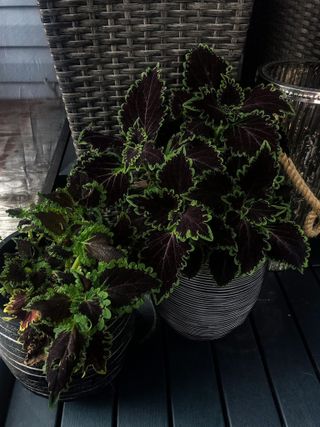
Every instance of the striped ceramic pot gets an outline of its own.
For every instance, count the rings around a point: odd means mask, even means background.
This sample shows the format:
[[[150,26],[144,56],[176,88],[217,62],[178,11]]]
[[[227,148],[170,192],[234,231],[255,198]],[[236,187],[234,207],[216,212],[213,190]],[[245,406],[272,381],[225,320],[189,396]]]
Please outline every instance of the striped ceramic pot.
[[[207,264],[203,264],[197,275],[190,279],[183,276],[180,279],[180,285],[174,291],[170,297],[159,306],[159,313],[172,328],[185,337],[196,340],[210,340],[217,339],[225,335],[244,322],[250,311],[257,300],[261,289],[265,271],[265,266],[263,265],[252,274],[235,279],[225,286],[218,286],[210,272],[209,268]]]
[[[133,316],[126,315],[114,320],[110,325],[110,331],[113,336],[112,346],[109,359],[107,364],[109,372],[105,375],[98,375],[93,369],[89,369],[85,377],[75,376],[66,392],[61,393],[60,398],[63,401],[73,400],[96,392],[105,387],[114,379],[121,370],[126,350],[133,336],[134,326]],[[19,322],[14,320],[8,322],[2,319],[7,316],[3,311],[3,307],[6,301],[0,297],[0,356],[14,376],[18,380],[28,389],[37,394],[48,398],[49,394],[46,378],[41,364],[32,367],[26,366],[24,362],[26,355],[18,338]],[[14,246],[11,235],[0,244],[0,271],[3,261],[3,253],[8,252],[14,249]]]

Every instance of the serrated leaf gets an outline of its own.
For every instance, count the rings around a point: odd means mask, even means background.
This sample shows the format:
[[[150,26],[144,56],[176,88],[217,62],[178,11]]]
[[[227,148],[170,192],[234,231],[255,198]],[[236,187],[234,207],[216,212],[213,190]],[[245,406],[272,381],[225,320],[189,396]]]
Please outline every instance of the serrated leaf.
[[[232,280],[236,277],[239,271],[239,267],[236,262],[234,255],[230,255],[229,250],[219,249],[215,249],[211,251],[209,259],[209,264],[210,270],[216,282],[220,286],[224,286],[228,284]]]
[[[26,353],[25,363],[29,366],[33,366],[38,364],[44,362],[46,358],[45,350],[49,343],[49,336],[41,331],[39,331],[32,327],[28,327],[19,337],[19,341],[23,343],[23,348]]]
[[[25,239],[20,238],[15,240],[17,251],[20,257],[29,259],[33,258],[34,252],[33,246],[32,245],[30,241],[26,239]]]
[[[214,216],[209,223],[209,225],[213,233],[214,239],[214,246],[219,249],[223,249],[227,248],[232,249],[234,253],[236,250],[236,245],[235,238],[236,236],[234,230],[230,226],[226,224],[225,220],[219,217]]]
[[[106,331],[102,332],[98,331],[93,336],[86,351],[86,360],[85,365],[87,369],[92,366],[95,371],[99,374],[107,374],[107,361],[111,354],[111,348],[112,338],[110,334]]]
[[[47,199],[62,207],[67,208],[69,208],[73,207],[74,203],[71,197],[68,193],[64,191],[59,191],[57,190],[49,194],[43,194],[42,196]]]
[[[110,243],[110,239],[105,235],[101,233],[97,233],[89,239],[86,243],[86,250],[89,256],[100,261],[109,262],[116,259],[118,259],[123,255],[119,251],[114,248]]]
[[[71,315],[70,308],[71,302],[69,298],[65,295],[60,294],[56,294],[48,299],[37,300],[30,303],[28,306],[29,309],[35,310],[41,313],[41,319],[49,319],[55,322],[59,322],[64,319]]]
[[[182,273],[185,276],[189,278],[196,276],[200,269],[204,260],[204,256],[202,248],[196,247],[189,255],[188,257],[186,266],[183,268]]]
[[[269,236],[268,241],[271,246],[268,256],[273,260],[287,263],[289,266],[300,269],[304,267],[309,253],[309,247],[298,225],[290,222],[283,222],[279,223],[268,224],[267,228]]]
[[[146,143],[142,151],[141,156],[141,162],[145,164],[153,166],[154,165],[158,164],[162,164],[164,161],[164,155],[161,149],[156,147],[155,146],[154,144],[150,143]]]
[[[102,314],[102,309],[100,305],[98,300],[93,300],[89,301],[84,301],[80,304],[79,309],[80,313],[88,317],[93,327],[96,326]]]
[[[248,91],[246,98],[242,107],[242,111],[247,113],[251,112],[255,110],[261,110],[265,112],[265,114],[272,115],[283,115],[283,113],[289,113],[293,111],[289,103],[285,101],[283,92],[282,91],[271,86],[266,86],[260,85]]]
[[[211,217],[210,216],[207,209],[201,206],[188,206],[186,210],[182,213],[176,226],[176,230],[183,239],[189,238],[196,239],[200,236],[207,240],[212,240],[212,233],[210,228],[207,224]]]
[[[101,278],[103,285],[106,286],[110,300],[111,300],[112,306],[118,308],[132,304],[133,301],[142,297],[146,293],[159,288],[159,281],[146,272],[144,271],[128,268],[116,267],[112,269],[107,269],[102,273]]]
[[[188,108],[189,108],[200,113],[200,117],[205,120],[211,124],[218,125],[221,123],[226,123],[227,119],[225,112],[223,111],[218,102],[216,93],[213,89],[211,90],[206,90],[190,100],[188,104]]]
[[[184,84],[192,90],[196,90],[207,85],[214,88],[219,88],[223,74],[227,73],[228,69],[227,63],[220,57],[215,54],[208,46],[202,45],[196,48],[187,55],[184,73]]]
[[[183,126],[185,132],[187,137],[192,137],[196,136],[211,140],[214,136],[214,131],[212,127],[205,124],[203,120],[199,120],[199,118],[197,117],[191,116],[186,120]]]
[[[236,83],[234,79],[228,79],[224,81],[223,82],[218,92],[218,100],[219,104],[229,107],[235,106],[236,107],[240,105],[243,101],[244,97],[244,93],[242,89],[239,84]]]
[[[240,264],[241,268],[241,273],[246,274],[250,272],[264,259],[265,251],[267,249],[266,236],[257,228],[253,225],[247,221],[240,219],[238,223],[234,227],[237,236],[236,238],[238,249],[237,258]]]
[[[200,139],[196,137],[190,142],[186,146],[186,153],[187,157],[191,159],[196,172],[200,173],[210,171],[216,171],[222,169],[222,161],[218,151],[216,149]]]
[[[147,240],[145,249],[142,251],[141,255],[146,264],[152,266],[155,271],[162,282],[161,295],[164,295],[169,292],[177,280],[177,276],[179,269],[183,267],[187,255],[191,248],[190,244],[187,242],[180,242],[173,233],[167,232],[159,232],[152,232]]]
[[[264,142],[267,141],[274,152],[279,149],[279,135],[275,126],[268,122],[266,118],[253,114],[241,118],[230,126],[224,134],[224,139],[225,137],[227,147],[232,149],[233,153],[241,155],[245,154],[251,156],[253,156],[261,147]]]
[[[246,214],[246,218],[251,222],[256,225],[261,225],[267,222],[273,221],[275,218],[281,211],[275,207],[271,205],[268,201],[259,199],[253,201],[249,206]]]
[[[207,175],[204,180],[200,181],[196,186],[196,187],[191,193],[191,197],[199,201],[205,205],[211,207],[217,214],[220,207],[223,211],[225,209],[221,200],[221,196],[230,193],[234,189],[234,185],[230,177],[223,173],[218,172],[216,173],[212,173]]]
[[[35,214],[35,217],[39,219],[41,223],[46,229],[54,234],[59,235],[63,234],[65,230],[67,224],[65,218],[62,214],[55,212],[39,212]]]
[[[180,153],[171,159],[166,163],[162,169],[159,174],[159,179],[161,188],[171,189],[177,194],[182,194],[188,191],[193,184],[192,171],[188,162],[183,153]]]
[[[127,96],[125,103],[122,108],[120,119],[124,133],[137,122],[146,132],[149,138],[154,139],[159,129],[164,116],[165,110],[163,103],[163,99],[164,86],[158,75],[158,70],[155,68],[146,72],[138,83],[132,87]]]
[[[88,144],[92,146],[92,148],[102,152],[115,149],[116,148],[121,148],[123,143],[120,139],[113,136],[107,135],[89,130],[85,130],[82,134],[79,142],[78,143],[82,148]]]
[[[177,89],[172,91],[170,103],[170,107],[172,116],[175,119],[179,119],[182,117],[183,113],[183,104],[190,99],[190,92],[185,89]]]
[[[83,341],[76,327],[74,327],[71,332],[61,332],[52,344],[49,350],[46,368],[48,385],[48,389],[50,393],[50,401],[55,402],[57,401],[61,392],[66,389],[71,380],[72,375],[78,360],[79,355],[83,344]]]
[[[158,224],[164,225],[168,225],[169,219],[169,213],[177,209],[178,205],[178,200],[171,192],[164,191],[160,193],[155,193],[147,194],[146,196],[137,198],[136,201],[139,210],[152,222],[154,221]]]
[[[267,192],[271,191],[275,179],[279,172],[279,166],[274,157],[267,146],[264,146],[245,170],[239,174],[238,183],[240,187],[247,196],[247,197],[264,198]]]

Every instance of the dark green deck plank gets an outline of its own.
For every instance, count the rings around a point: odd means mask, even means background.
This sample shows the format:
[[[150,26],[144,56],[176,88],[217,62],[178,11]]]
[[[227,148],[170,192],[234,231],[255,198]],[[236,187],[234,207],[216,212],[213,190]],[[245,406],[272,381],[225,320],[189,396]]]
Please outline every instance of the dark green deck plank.
[[[283,273],[278,273],[279,279],[286,294],[289,304],[293,311],[298,324],[307,346],[310,351],[310,355],[316,367],[318,374],[320,374],[320,286],[311,270],[306,270],[303,275],[294,271],[290,271]],[[318,273],[320,273],[320,269],[318,269]]]
[[[267,368],[269,372],[282,414],[285,425],[289,427],[315,427],[319,425],[320,403],[320,385],[292,315],[286,303],[274,273],[269,273],[265,282],[258,302],[253,311],[253,319]]]
[[[68,402],[64,404],[62,416],[61,427],[112,427],[113,407],[113,400],[114,394],[112,388],[110,387],[96,395],[85,398],[72,402]]]
[[[9,404],[14,383],[14,378],[6,366],[0,358],[0,426],[4,425],[5,420]]]
[[[225,427],[224,418],[211,350],[210,343],[206,342],[197,342],[186,339],[180,336],[171,329],[167,328],[167,348],[169,387],[171,398],[171,402],[174,427],[191,427],[195,426],[200,427]]]
[[[35,395],[23,387],[20,383],[16,382],[14,387],[10,404],[8,411],[5,427],[55,427],[57,408],[50,409],[48,405],[48,399]]]
[[[127,364],[120,375],[118,397],[118,427],[166,427],[168,423],[165,371],[163,350],[161,336],[161,331],[157,330],[153,336],[143,344],[133,346],[127,358]]]
[[[248,320],[244,324],[225,337],[213,343],[219,368],[230,426],[235,427],[255,426],[264,427],[274,427],[281,426],[280,419],[275,405],[256,341],[252,329]]]

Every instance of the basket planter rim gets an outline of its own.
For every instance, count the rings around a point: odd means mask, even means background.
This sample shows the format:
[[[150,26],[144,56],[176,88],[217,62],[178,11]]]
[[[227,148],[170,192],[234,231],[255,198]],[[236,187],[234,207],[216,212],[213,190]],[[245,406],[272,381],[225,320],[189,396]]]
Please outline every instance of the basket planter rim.
[[[320,62],[315,61],[283,60],[281,61],[272,61],[265,64],[259,67],[259,75],[265,80],[271,83],[276,85],[280,88],[286,92],[291,91],[290,94],[303,97],[310,97],[314,98],[320,102],[320,88],[314,88],[305,86],[301,86],[284,82],[278,79],[271,76],[269,72],[269,68],[275,66],[292,66],[302,66],[300,65],[309,66],[320,66]]]

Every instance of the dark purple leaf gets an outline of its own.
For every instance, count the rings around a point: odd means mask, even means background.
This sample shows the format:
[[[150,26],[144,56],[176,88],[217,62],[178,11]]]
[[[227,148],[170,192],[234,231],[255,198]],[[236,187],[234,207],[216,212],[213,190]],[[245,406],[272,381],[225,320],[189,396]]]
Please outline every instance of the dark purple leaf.
[[[251,224],[244,220],[240,220],[235,231],[237,235],[236,239],[238,247],[238,252],[237,257],[240,263],[241,269],[242,274],[246,274],[253,270],[264,258],[264,252],[267,246],[266,241],[265,235],[260,232],[258,228],[256,228]]]
[[[190,244],[186,242],[182,242],[177,239],[175,235],[168,232],[161,232],[155,231],[149,237],[145,249],[141,252],[142,259],[155,270],[162,283],[161,296],[167,293],[177,281],[177,274],[180,268],[182,268],[186,257],[191,248]]]
[[[189,255],[186,266],[182,269],[182,274],[188,278],[192,278],[192,277],[196,276],[200,269],[204,260],[204,257],[202,249],[196,247]]]
[[[269,234],[268,241],[271,245],[271,249],[268,255],[272,260],[286,263],[295,268],[302,268],[308,256],[309,250],[307,242],[305,241],[299,228],[296,224],[285,222],[280,223],[268,224],[268,230]]]
[[[180,153],[168,161],[160,172],[159,175],[160,184],[161,188],[172,189],[177,194],[181,194],[187,192],[193,184],[192,176],[192,172],[188,162],[184,155]]]
[[[211,230],[207,224],[208,220],[208,213],[203,207],[197,206],[189,206],[184,212],[181,216],[177,225],[176,230],[183,238],[191,237],[192,238],[197,238],[197,235],[207,239],[211,239]]]
[[[109,204],[113,204],[119,200],[123,195],[127,193],[129,186],[129,179],[128,175],[122,172],[121,172],[114,174],[109,176],[109,177],[105,182],[104,184],[107,191],[107,203]]]
[[[292,108],[283,98],[283,92],[270,86],[258,86],[249,91],[246,97],[242,110],[247,113],[251,112],[255,110],[263,110],[266,114],[271,115],[275,114],[280,115],[283,113],[287,113],[292,112]]]
[[[222,86],[218,93],[218,98],[219,102],[221,105],[232,106],[239,106],[243,99],[243,92],[240,86],[236,84],[233,80],[227,80]]]
[[[230,255],[229,250],[217,249],[213,249],[210,255],[209,262],[210,271],[216,282],[219,286],[224,286],[228,284],[232,280],[235,278],[239,271],[239,267],[236,263],[234,255]]]
[[[218,103],[217,98],[215,91],[211,90],[212,91],[207,91],[198,96],[192,100],[192,105],[191,103],[192,108],[199,112],[201,115],[201,117],[216,125],[227,122],[226,115],[222,110]]]
[[[248,220],[256,225],[259,225],[265,223],[266,221],[270,221],[274,219],[276,215],[280,212],[276,207],[272,206],[271,206],[269,202],[265,200],[264,200],[259,199],[254,201],[248,209],[247,214],[246,212],[246,217]]]
[[[93,336],[86,351],[86,360],[85,364],[87,368],[92,366],[95,371],[100,374],[105,374],[107,371],[107,361],[110,356],[111,346],[111,338],[108,332],[96,332]]]
[[[180,131],[181,123],[182,125],[181,120],[172,120],[169,115],[167,115],[159,131],[156,139],[156,143],[155,145],[159,147],[165,147],[167,143],[173,135],[179,132]]]
[[[132,224],[130,217],[133,213],[131,211],[130,214],[121,216],[121,217],[116,223],[112,230],[114,235],[113,240],[114,246],[120,245],[124,247],[127,247],[130,243],[133,236],[134,230],[135,230]]]
[[[22,334],[19,339],[23,344],[23,349],[27,354],[25,359],[25,363],[29,366],[33,366],[45,361],[46,357],[45,349],[49,343],[49,339],[48,335],[29,326]]]
[[[95,149],[102,152],[109,150],[115,150],[113,149],[121,148],[123,144],[121,140],[112,136],[106,135],[88,130],[85,130],[80,141],[80,146],[84,145],[89,144]]]
[[[196,136],[203,137],[203,138],[211,140],[214,136],[214,132],[213,128],[205,124],[203,120],[201,120],[197,117],[190,117],[185,123],[185,132],[187,136],[192,137],[196,135]]]
[[[102,314],[102,310],[101,308],[98,300],[94,300],[90,301],[84,301],[80,304],[79,309],[80,313],[88,317],[88,318],[91,322],[93,327],[96,326]]]
[[[57,190],[49,194],[47,194],[41,195],[45,198],[57,204],[62,207],[66,208],[70,208],[73,207],[74,203],[71,197],[68,193],[64,191],[59,191]]]
[[[40,221],[45,228],[49,231],[57,235],[61,235],[65,230],[67,224],[65,219],[63,215],[59,213],[55,212],[39,212],[34,215],[40,220]]]
[[[84,342],[75,326],[71,332],[61,332],[52,344],[48,354],[48,357],[46,366],[48,386],[48,389],[50,393],[50,398],[51,402],[55,402],[59,397],[61,391],[65,390],[70,382],[73,372],[77,363],[80,352]]]
[[[89,256],[100,261],[109,262],[113,260],[118,259],[122,256],[120,252],[113,247],[110,243],[109,237],[101,233],[97,233],[89,239],[86,243],[86,250]]]
[[[196,137],[193,141],[188,143],[186,147],[186,153],[187,157],[191,159],[196,172],[200,173],[206,171],[215,171],[221,169],[222,165],[221,159],[217,150],[209,145],[207,143]]]
[[[253,160],[245,171],[245,173],[240,175],[238,182],[240,187],[246,195],[248,197],[254,196],[256,198],[264,198],[267,192],[271,190],[273,185],[274,180],[279,172],[279,167],[277,163],[267,147],[265,147],[259,152],[257,157]]]
[[[35,272],[30,273],[30,280],[35,288],[38,288],[44,284],[48,278],[48,273],[44,268],[37,271],[33,271]],[[49,260],[47,260],[48,262],[49,264]],[[54,264],[57,265],[57,263]]]
[[[141,298],[145,293],[155,289],[158,289],[160,285],[158,279],[154,278],[149,274],[143,271],[127,268],[116,267],[109,270],[107,269],[102,273],[101,278],[103,285],[107,287],[108,294],[113,307],[119,308],[130,304],[137,298]]]
[[[6,269],[2,272],[2,276],[4,280],[15,284],[20,284],[24,282],[26,280],[27,276],[20,259],[18,258],[10,259],[6,256]]]
[[[29,258],[27,259],[33,258],[34,252],[32,244],[28,240],[20,238],[15,240],[17,251],[20,257],[25,258]]]
[[[15,294],[16,295],[11,296],[9,302],[5,305],[4,312],[9,314],[12,315],[17,316],[22,312],[25,307],[27,303],[27,295],[25,292],[21,291]]]
[[[184,75],[186,85],[193,90],[196,90],[203,86],[208,85],[215,88],[219,88],[222,78],[222,74],[226,73],[228,68],[226,63],[222,58],[218,56],[207,46],[201,45],[195,49],[189,54],[187,56],[187,60]]]
[[[232,228],[226,224],[226,223],[222,218],[218,217],[213,217],[209,224],[213,233],[214,239],[214,246],[218,248],[235,248],[236,245],[235,240],[235,234]]]
[[[160,164],[164,162],[164,156],[162,150],[159,148],[155,147],[155,145],[151,143],[146,143],[144,146],[143,150],[140,157],[142,162],[151,165]]]
[[[213,208],[216,214],[219,208],[223,208],[223,203],[220,197],[229,193],[233,190],[234,185],[231,179],[227,175],[223,173],[218,172],[216,173],[212,173],[203,180],[197,184],[196,189],[192,191],[191,196],[205,205]]]
[[[232,149],[234,153],[242,155],[245,154],[252,156],[260,149],[265,140],[267,141],[271,147],[273,151],[277,150],[279,147],[279,135],[275,127],[263,117],[252,114],[243,118],[229,127],[224,135],[227,147]]]
[[[187,90],[183,89],[172,90],[171,105],[170,103],[171,108],[171,112],[174,119],[178,119],[182,117],[183,111],[183,104],[191,98],[190,94]]]
[[[164,115],[165,109],[162,98],[164,89],[164,85],[159,78],[157,69],[153,69],[148,71],[142,78],[129,92],[121,112],[121,121],[124,132],[127,132],[138,120],[138,125],[145,130],[149,138],[155,138],[161,124]]]
[[[168,217],[170,212],[177,209],[178,205],[178,200],[174,195],[169,192],[165,192],[161,193],[157,193],[151,194],[145,197],[137,198],[137,204],[140,209],[142,208],[142,213],[147,214],[150,221],[152,222],[154,221],[158,223],[158,224],[167,225],[169,221]]]
[[[41,318],[47,319],[51,319],[52,321],[59,322],[64,319],[70,316],[70,299],[66,296],[61,294],[57,294],[47,300],[40,300],[32,303],[28,308],[39,311],[41,314]]]
[[[83,190],[84,186],[90,182],[90,180],[88,176],[85,172],[78,170],[77,170],[68,177],[67,186],[68,191],[74,200],[77,202],[82,199],[83,195]]]

